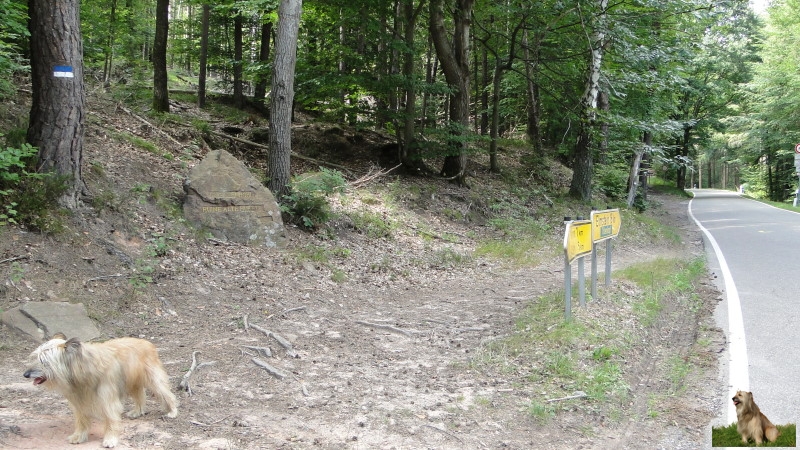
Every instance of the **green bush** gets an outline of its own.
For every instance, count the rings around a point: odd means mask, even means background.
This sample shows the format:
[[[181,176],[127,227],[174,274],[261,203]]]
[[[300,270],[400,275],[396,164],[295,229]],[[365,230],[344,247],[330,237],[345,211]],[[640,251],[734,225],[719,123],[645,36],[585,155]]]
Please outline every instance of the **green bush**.
[[[20,223],[36,230],[50,232],[58,232],[62,227],[58,200],[66,190],[68,177],[51,174],[42,174],[27,170],[33,167],[38,150],[26,142],[16,147],[8,147],[0,150],[0,199],[2,206],[0,213],[0,225],[6,225],[10,223]]]
[[[596,170],[597,187],[607,198],[614,200],[618,200],[626,197],[627,193],[629,173],[626,166],[604,165],[597,165]]]
[[[291,193],[283,198],[281,209],[290,216],[291,222],[308,229],[314,229],[330,220],[332,214],[330,205],[327,196],[337,192],[343,192],[346,182],[342,174],[337,171],[322,168],[320,172],[314,172],[301,174],[294,177],[291,182]]]
[[[45,174],[29,174],[20,182],[19,187],[12,195],[17,204],[16,209],[18,222],[34,230],[50,233],[57,233],[63,230],[62,216],[64,211],[59,207],[58,201],[68,188],[67,180],[71,177],[50,173]]]

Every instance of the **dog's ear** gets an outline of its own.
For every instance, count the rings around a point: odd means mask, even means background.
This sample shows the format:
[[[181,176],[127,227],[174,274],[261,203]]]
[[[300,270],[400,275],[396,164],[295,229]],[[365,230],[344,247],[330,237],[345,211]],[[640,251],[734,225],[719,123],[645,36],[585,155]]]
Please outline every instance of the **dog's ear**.
[[[61,332],[57,332],[50,338],[53,339],[58,339],[67,340],[67,338],[65,334]]]
[[[78,338],[70,338],[70,339],[66,341],[63,345],[66,351],[69,352],[75,352],[79,351],[81,347],[81,343]]]

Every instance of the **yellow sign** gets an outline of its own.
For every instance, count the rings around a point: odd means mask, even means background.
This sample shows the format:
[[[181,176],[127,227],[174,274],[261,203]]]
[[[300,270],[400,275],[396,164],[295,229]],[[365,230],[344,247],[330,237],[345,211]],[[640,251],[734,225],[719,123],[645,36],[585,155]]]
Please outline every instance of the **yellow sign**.
[[[615,238],[619,232],[621,224],[621,217],[619,209],[608,209],[610,210],[596,211],[591,211],[592,235],[593,242],[599,242],[611,238]]]
[[[571,263],[576,258],[591,253],[592,249],[592,221],[569,221],[567,225],[565,234],[564,245],[567,261]]]

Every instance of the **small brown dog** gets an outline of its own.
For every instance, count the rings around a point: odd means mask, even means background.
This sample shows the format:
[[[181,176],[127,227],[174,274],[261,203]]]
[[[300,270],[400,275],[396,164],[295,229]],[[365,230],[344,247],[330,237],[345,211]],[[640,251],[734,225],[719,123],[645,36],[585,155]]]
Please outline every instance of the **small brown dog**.
[[[760,445],[765,438],[771,442],[775,442],[779,435],[779,431],[760,410],[753,400],[752,392],[738,391],[732,399],[736,409],[738,421],[737,426],[737,430],[742,437],[743,443],[747,443],[750,438],[754,440],[756,445]]]
[[[167,417],[173,418],[177,416],[177,400],[169,388],[169,381],[154,345],[147,340],[132,338],[113,339],[103,343],[82,343],[76,338],[67,340],[65,335],[57,333],[54,337],[37,348],[31,355],[34,364],[24,373],[24,378],[34,378],[33,385],[41,385],[59,392],[67,399],[75,416],[75,432],[67,438],[70,443],[75,444],[87,441],[92,417],[104,421],[103,447],[111,448],[117,445],[122,427],[121,418],[126,397],[131,396],[135,407],[125,415],[131,418],[140,417],[145,411],[146,389],[150,390],[161,402]]]

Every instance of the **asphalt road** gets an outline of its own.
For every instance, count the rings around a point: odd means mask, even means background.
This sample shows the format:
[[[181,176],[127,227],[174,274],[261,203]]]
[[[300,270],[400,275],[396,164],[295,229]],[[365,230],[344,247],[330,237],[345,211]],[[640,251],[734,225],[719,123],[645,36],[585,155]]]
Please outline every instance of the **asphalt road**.
[[[719,326],[726,331],[729,343],[728,348],[727,372],[728,394],[724,401],[727,406],[727,423],[735,422],[736,415],[730,398],[737,389],[752,391],[756,402],[764,413],[776,424],[796,423],[800,413],[800,301],[800,214],[772,207],[759,202],[741,197],[732,191],[705,190],[693,190],[695,196],[689,205],[689,211],[705,234],[710,268],[717,275],[725,298],[720,304],[716,315]]]

